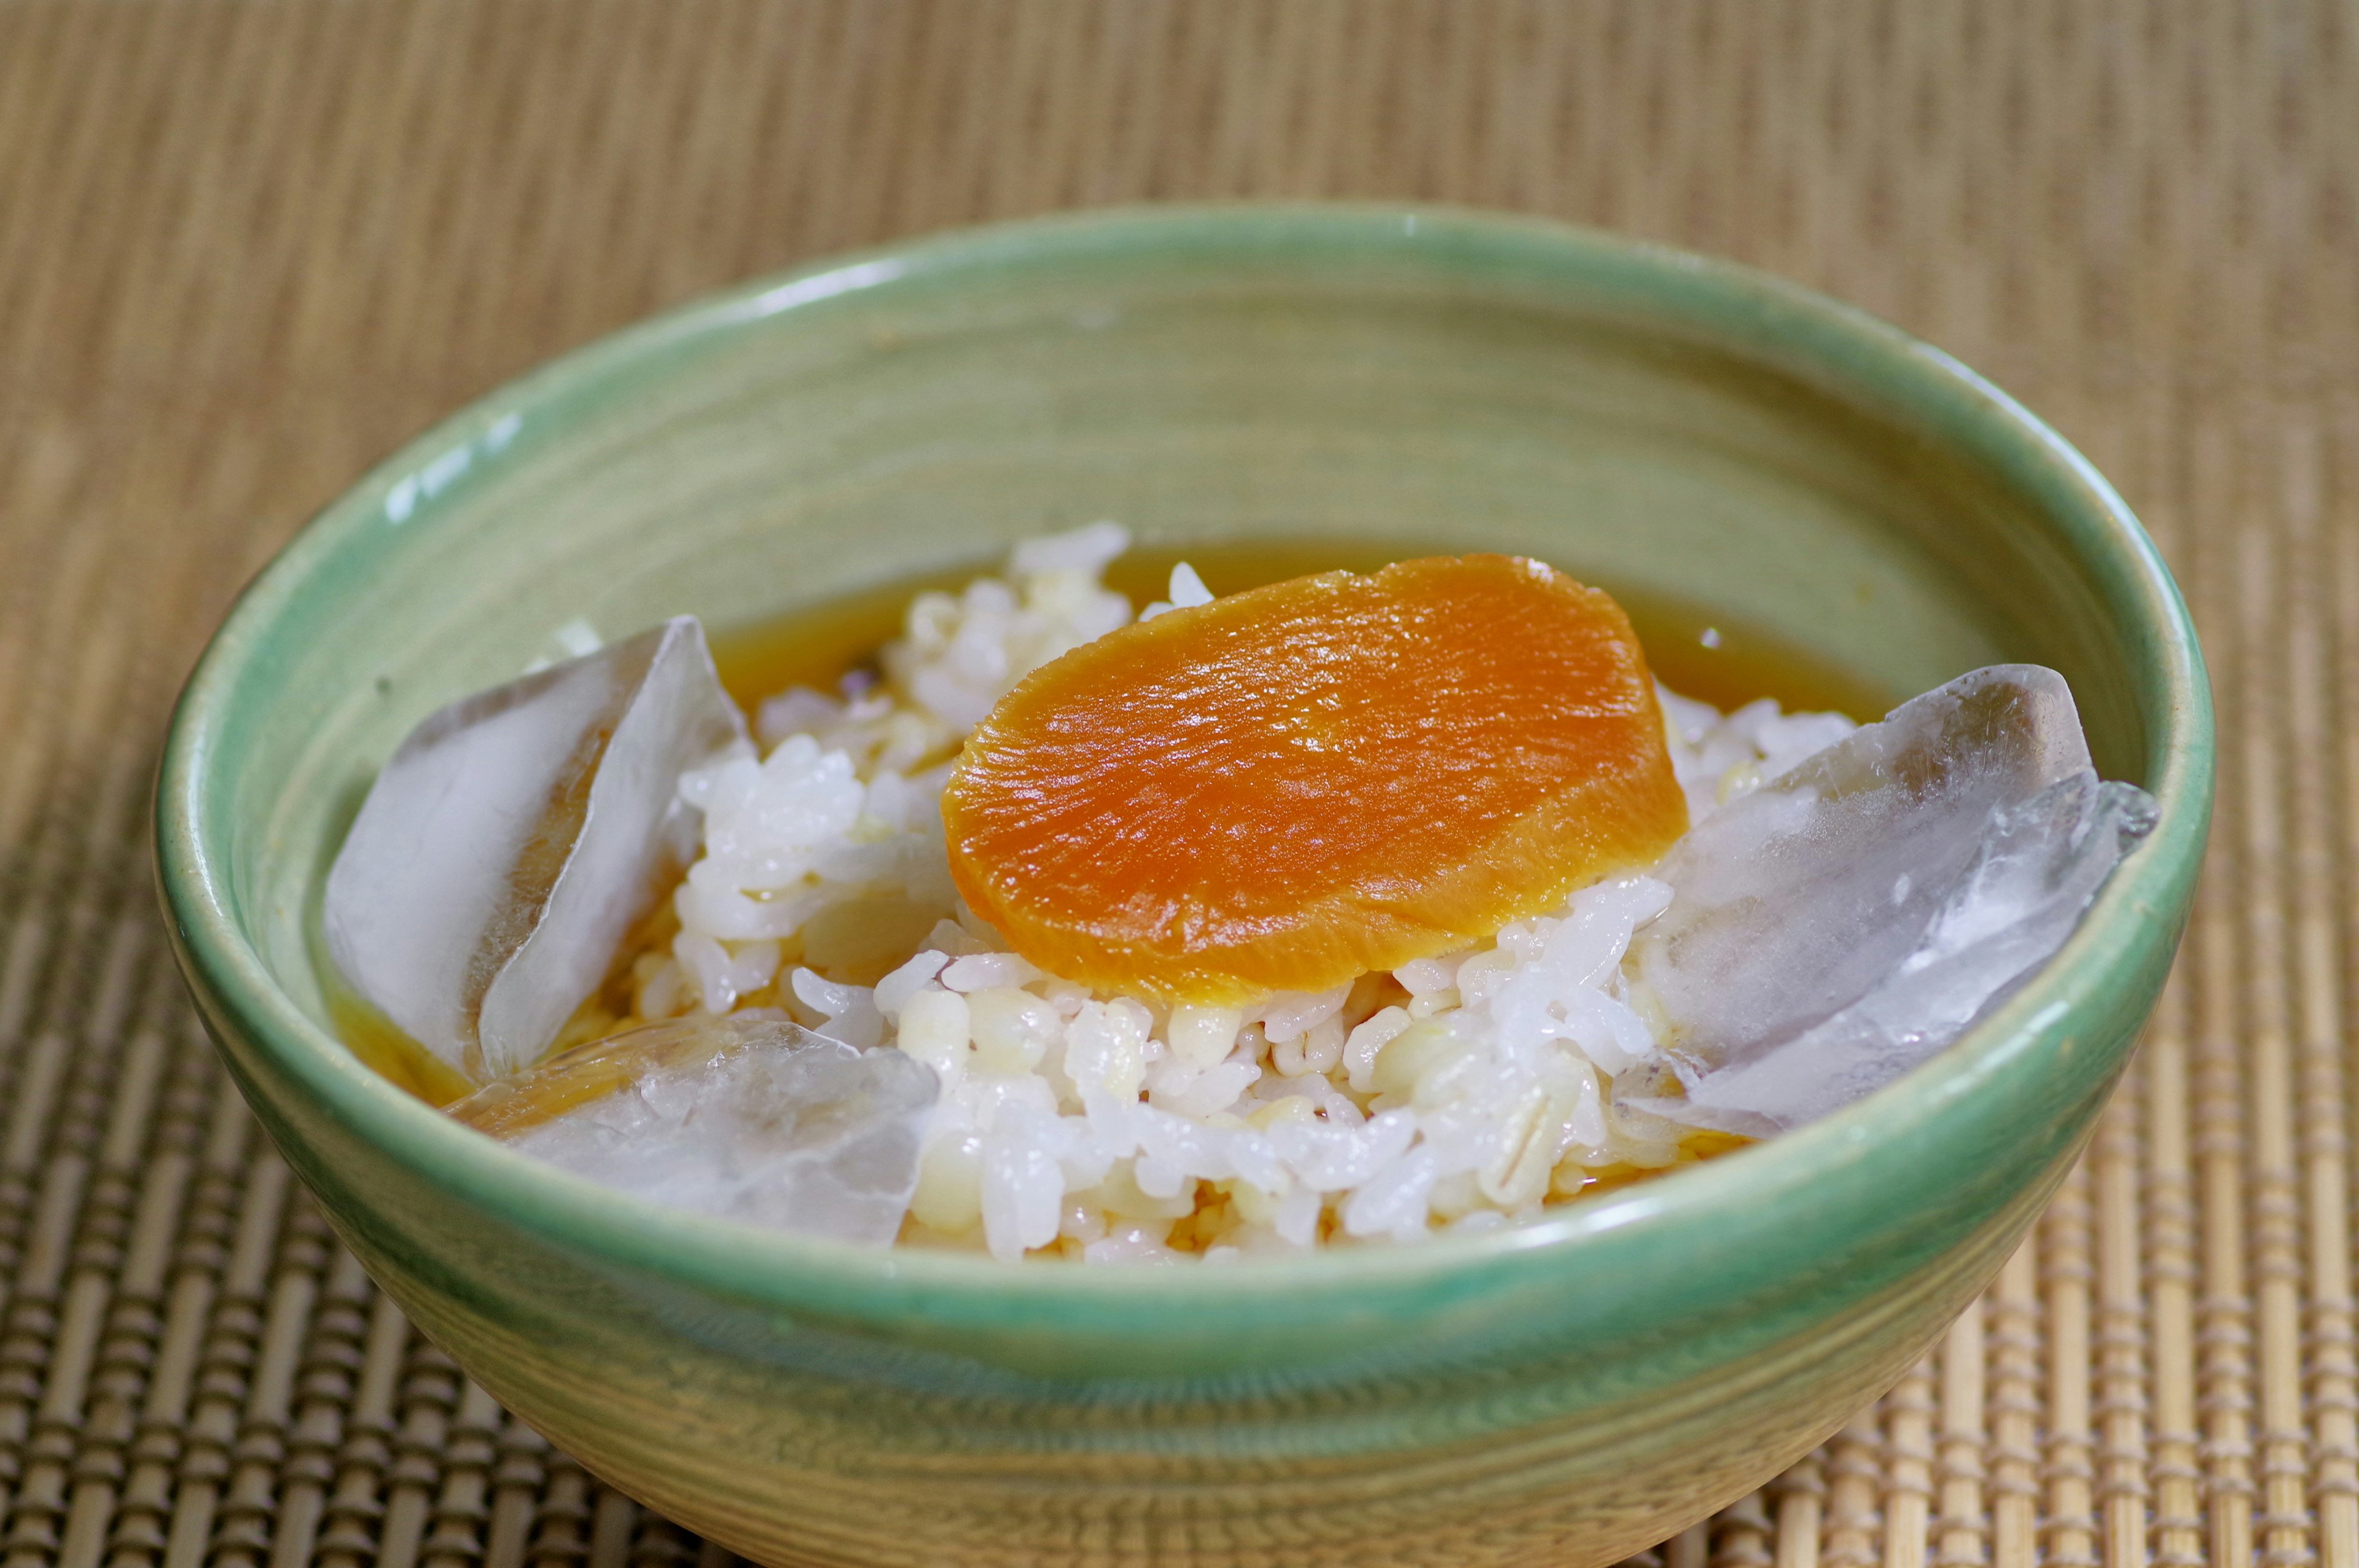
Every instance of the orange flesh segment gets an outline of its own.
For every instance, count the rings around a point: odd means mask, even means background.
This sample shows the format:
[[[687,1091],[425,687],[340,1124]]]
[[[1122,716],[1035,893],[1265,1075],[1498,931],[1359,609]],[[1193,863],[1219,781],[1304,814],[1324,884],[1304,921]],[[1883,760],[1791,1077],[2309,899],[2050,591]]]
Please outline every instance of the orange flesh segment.
[[[1403,561],[1370,576],[1333,571],[1237,594],[1114,632],[1038,669],[1006,696],[971,738],[942,798],[951,871],[961,896],[1036,966],[1094,988],[1179,1002],[1236,1003],[1283,990],[1315,991],[1483,940],[1511,921],[1545,912],[1596,877],[1653,863],[1688,826],[1650,677],[1629,621],[1613,599],[1533,560],[1483,555]]]

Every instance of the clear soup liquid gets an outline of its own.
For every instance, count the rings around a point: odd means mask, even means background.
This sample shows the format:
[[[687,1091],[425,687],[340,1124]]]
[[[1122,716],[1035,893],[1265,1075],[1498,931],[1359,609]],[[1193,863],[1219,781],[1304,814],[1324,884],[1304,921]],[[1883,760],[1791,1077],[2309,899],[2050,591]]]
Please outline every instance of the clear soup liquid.
[[[1767,633],[1678,601],[1607,587],[1629,615],[1655,676],[1674,691],[1728,711],[1767,696],[1788,711],[1837,711],[1861,722],[1874,721],[1899,699]],[[954,590],[992,568],[985,567],[902,579],[750,625],[708,632],[723,684],[751,718],[763,699],[798,684],[831,691],[843,674],[870,664],[882,645],[899,634],[908,600],[924,589]],[[1103,580],[1141,607],[1162,597],[1173,565],[1188,560],[1216,596],[1327,570],[1373,572],[1401,557],[1401,553],[1308,541],[1134,547],[1108,567]]]
[[[1788,711],[1833,710],[1865,723],[1880,717],[1893,700],[1843,672],[1756,630],[1669,600],[1617,592],[1658,677],[1673,690],[1728,711],[1767,696]],[[751,720],[763,700],[798,684],[831,691],[846,673],[872,665],[880,648],[900,633],[908,601],[926,589],[955,589],[989,568],[974,568],[890,582],[753,624],[710,633],[721,681]],[[1216,596],[1330,569],[1375,572],[1398,554],[1308,541],[1133,548],[1106,569],[1105,581],[1140,607],[1162,596],[1173,565],[1187,559]],[[354,998],[331,971],[324,976],[335,1031],[358,1058],[390,1081],[433,1105],[450,1104],[473,1087]],[[562,1039],[574,1044],[582,1032],[570,1026]]]

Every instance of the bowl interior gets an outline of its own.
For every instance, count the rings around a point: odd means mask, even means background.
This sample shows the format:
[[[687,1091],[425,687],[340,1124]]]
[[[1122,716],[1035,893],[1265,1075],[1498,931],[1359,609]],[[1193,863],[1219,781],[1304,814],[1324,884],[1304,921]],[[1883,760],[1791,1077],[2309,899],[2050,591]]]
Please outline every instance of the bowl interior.
[[[2071,679],[2101,768],[2163,795],[2165,829],[2119,879],[2095,922],[2176,922],[2208,802],[2208,718],[2196,652],[2174,590],[2127,514],[2067,447],[1942,356],[1838,307],[1754,275],[1565,230],[1446,214],[1269,211],[1108,216],[956,236],[739,292],[634,329],[505,390],[419,440],[338,502],[256,581],[190,687],[164,782],[164,873],[198,963],[213,965],[268,1051],[335,1074],[313,932],[324,869],[373,772],[419,718],[459,694],[511,677],[577,617],[612,637],[682,611],[727,628],[922,571],[989,564],[1023,535],[1112,516],[1150,543],[1287,542],[1526,552],[1607,588],[1675,600],[1749,625],[1896,699],[2001,658],[2050,664]],[[2124,929],[2085,951],[2095,972],[2170,932]],[[389,1088],[355,1088],[370,1118],[427,1117]],[[2045,979],[1976,1039],[2033,1015]]]

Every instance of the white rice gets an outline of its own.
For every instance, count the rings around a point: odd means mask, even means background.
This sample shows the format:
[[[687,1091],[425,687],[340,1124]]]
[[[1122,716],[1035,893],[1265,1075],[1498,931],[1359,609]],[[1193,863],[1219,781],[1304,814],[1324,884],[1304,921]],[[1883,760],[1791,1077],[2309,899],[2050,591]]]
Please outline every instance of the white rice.
[[[1696,1157],[1692,1132],[1612,1103],[1611,1076],[1653,1048],[1654,1033],[1620,966],[1633,934],[1668,906],[1669,888],[1641,874],[1613,877],[1580,891],[1558,912],[1508,925],[1487,943],[1318,995],[1282,994],[1245,1009],[1171,1007],[1092,990],[1038,971],[959,904],[948,874],[938,798],[962,737],[1027,671],[1131,620],[1130,605],[1100,579],[1128,537],[1105,523],[1019,546],[1004,576],[914,599],[877,687],[830,695],[799,688],[765,702],[756,725],[767,756],[736,758],[683,777],[681,797],[704,812],[704,849],[675,898],[679,934],[633,969],[638,1019],[774,1004],[854,1045],[891,1044],[935,1067],[942,1086],[904,1240],[1102,1261],[1223,1258],[1507,1224],[1582,1191]],[[1730,714],[1663,692],[1673,767],[1698,819],[1854,728],[1838,714],[1784,715],[1767,699]],[[1208,597],[1184,566],[1153,612]]]

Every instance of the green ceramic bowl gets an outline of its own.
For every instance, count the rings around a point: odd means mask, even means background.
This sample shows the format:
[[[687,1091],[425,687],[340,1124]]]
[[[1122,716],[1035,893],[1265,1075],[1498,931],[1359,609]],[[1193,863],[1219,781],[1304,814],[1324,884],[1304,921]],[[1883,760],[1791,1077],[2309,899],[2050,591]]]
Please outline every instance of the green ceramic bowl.
[[[1255,208],[1103,213],[952,235],[810,269],[693,305],[573,354],[438,427],[332,504],[255,581],[183,695],[159,783],[158,861],[180,960],[241,1089],[349,1244],[422,1328],[500,1400],[625,1491],[758,1560],[834,1563],[1602,1563],[1660,1538],[1772,1476],[1894,1380],[1995,1271],[2083,1143],[2165,976],[2208,822],[2212,740],[2204,675],[2181,602],[2145,534],[2090,465],[2024,410],[1940,353],[1841,306],[1745,270],[1588,232],[1459,212]],[[2071,677],[2102,767],[2158,795],[2161,820],[2057,961],[1954,1050],[1853,1109],[1770,1144],[1503,1233],[1223,1269],[1102,1270],[850,1249],[658,1211],[514,1156],[373,1077],[330,1034],[311,935],[324,868],[370,774],[419,717],[458,694],[510,677],[564,621],[629,629],[682,611],[725,627],[921,571],[987,563],[1022,535],[1114,516],[1151,540],[1212,546],[1259,538],[1426,552],[1438,545],[1533,553],[1605,586],[1703,605],[1897,695],[2002,658],[2049,663]]]

